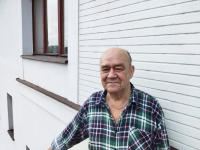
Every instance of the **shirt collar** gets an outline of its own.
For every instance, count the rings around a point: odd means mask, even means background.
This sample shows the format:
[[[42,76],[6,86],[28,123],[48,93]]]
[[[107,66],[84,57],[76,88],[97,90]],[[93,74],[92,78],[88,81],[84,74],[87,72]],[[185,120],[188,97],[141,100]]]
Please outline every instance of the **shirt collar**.
[[[135,103],[137,106],[138,100],[137,101],[138,97],[138,93],[133,84],[130,82],[132,91],[131,92],[130,98],[129,99],[129,103]],[[97,99],[95,104],[98,105],[102,103],[104,105],[106,105],[106,96],[107,92],[105,89],[103,92],[102,90],[100,97]]]
[[[138,105],[138,93],[136,89],[132,83],[130,81],[132,92],[130,98],[130,102],[128,103],[136,103],[134,104]]]
[[[96,101],[96,103],[94,104],[99,105],[101,103],[106,104],[106,97],[107,91],[105,90],[103,91],[102,92],[101,90],[100,95]]]

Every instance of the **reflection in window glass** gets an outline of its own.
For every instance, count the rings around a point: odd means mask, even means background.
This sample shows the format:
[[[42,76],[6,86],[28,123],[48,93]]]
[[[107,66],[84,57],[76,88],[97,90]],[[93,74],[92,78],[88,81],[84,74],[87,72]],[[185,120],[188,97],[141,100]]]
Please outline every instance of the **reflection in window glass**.
[[[47,3],[47,11],[48,19],[47,17],[48,21],[48,53],[57,53],[58,51],[58,7],[57,0],[48,0]]]
[[[67,2],[67,0],[65,0],[64,3],[64,13],[65,11],[64,18],[64,54],[67,54],[68,52],[68,33],[67,35],[68,27],[68,18],[67,20],[68,15]]]
[[[34,41],[33,40],[34,44],[34,52],[39,53],[43,53],[44,46],[43,45],[43,22],[42,18],[43,20],[42,15],[42,1],[40,0],[35,0],[33,1],[34,9],[33,7],[34,11],[33,9],[34,22],[33,27],[35,30],[33,39]]]

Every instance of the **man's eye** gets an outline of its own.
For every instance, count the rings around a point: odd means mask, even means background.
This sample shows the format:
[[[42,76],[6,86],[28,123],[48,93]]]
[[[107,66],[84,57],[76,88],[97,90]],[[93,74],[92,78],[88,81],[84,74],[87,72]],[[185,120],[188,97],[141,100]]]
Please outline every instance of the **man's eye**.
[[[108,68],[105,68],[101,70],[103,71],[106,72],[104,71],[109,71],[109,69]]]
[[[123,69],[121,68],[115,68],[115,70],[120,71]]]

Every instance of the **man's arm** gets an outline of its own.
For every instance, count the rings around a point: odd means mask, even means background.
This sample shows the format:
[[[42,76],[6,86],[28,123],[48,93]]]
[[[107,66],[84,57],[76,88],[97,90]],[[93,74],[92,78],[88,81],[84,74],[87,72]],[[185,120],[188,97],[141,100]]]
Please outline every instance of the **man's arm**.
[[[71,122],[69,123],[66,128],[62,131],[60,135],[59,135],[52,141],[51,146],[48,150],[65,150],[70,148],[76,144],[79,143],[88,137],[88,135],[85,123],[87,110],[86,109],[84,104]]]
[[[157,134],[154,142],[159,145],[157,145],[158,147],[156,148],[160,149],[165,150],[170,150],[169,142],[166,128],[164,114],[162,110],[161,108],[161,121],[158,126],[157,130]]]

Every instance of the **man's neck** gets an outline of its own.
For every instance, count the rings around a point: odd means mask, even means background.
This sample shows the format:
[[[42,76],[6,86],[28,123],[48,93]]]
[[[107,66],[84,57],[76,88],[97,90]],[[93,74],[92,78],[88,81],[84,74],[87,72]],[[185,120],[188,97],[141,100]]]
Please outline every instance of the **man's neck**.
[[[131,86],[129,86],[128,89],[125,90],[120,93],[111,93],[107,92],[106,98],[106,102],[107,101],[109,105],[115,106],[117,107],[124,106],[128,103],[131,93]]]
[[[122,113],[129,100],[131,93],[131,86],[129,86],[127,90],[126,88],[125,91],[123,94],[118,93],[116,94],[110,93],[108,92],[106,96],[106,100],[109,106],[110,110],[110,112],[113,118],[114,118],[115,124],[117,124]]]

